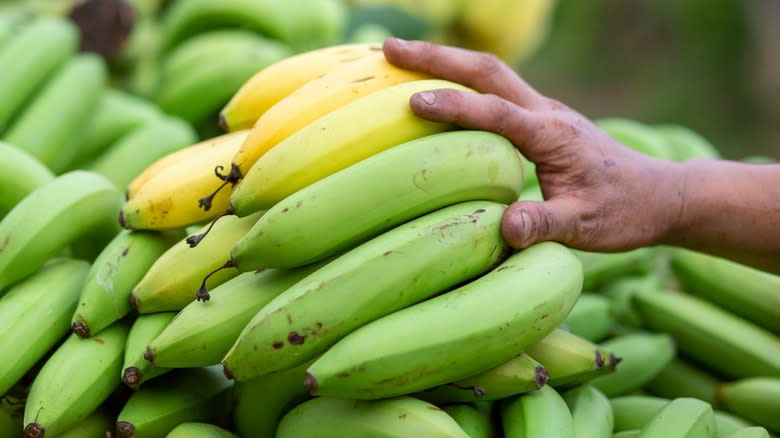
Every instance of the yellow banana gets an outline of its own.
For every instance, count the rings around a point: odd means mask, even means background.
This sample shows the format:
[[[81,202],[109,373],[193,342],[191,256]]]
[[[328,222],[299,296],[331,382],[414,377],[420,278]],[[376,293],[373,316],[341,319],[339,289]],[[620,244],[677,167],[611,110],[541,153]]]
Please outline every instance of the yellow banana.
[[[375,44],[344,44],[308,51],[279,61],[259,71],[247,81],[242,86],[220,112],[219,123],[223,129],[230,132],[238,130],[251,128],[263,113],[297,89],[307,83],[329,72],[340,65],[380,51],[381,47]]]
[[[417,138],[452,129],[453,125],[424,120],[414,114],[409,106],[409,99],[414,93],[435,88],[454,88],[464,90],[468,88],[448,81],[429,79],[401,83],[370,94],[348,104],[314,121],[273,147],[258,160],[235,189],[231,197],[231,205],[239,216],[269,208],[280,200],[306,186],[366,158],[389,148]],[[242,165],[234,161],[233,165]]]
[[[221,168],[226,166],[248,134],[247,129],[217,137],[189,147],[162,158],[143,173],[129,186],[129,198],[122,208],[121,213],[122,224],[125,228],[136,229],[174,229],[205,222],[228,208],[230,191],[221,192],[212,200],[217,208],[210,212],[198,208],[197,198],[200,193],[212,191],[221,183],[214,176],[214,164],[219,163]]]

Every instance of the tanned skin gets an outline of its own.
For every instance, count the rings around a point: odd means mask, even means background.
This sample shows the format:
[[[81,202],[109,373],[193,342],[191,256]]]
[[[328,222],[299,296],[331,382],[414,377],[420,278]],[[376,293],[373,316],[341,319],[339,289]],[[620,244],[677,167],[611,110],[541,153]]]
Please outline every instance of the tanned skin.
[[[397,66],[426,73],[471,87],[477,93],[444,88],[426,91],[411,96],[410,106],[417,115],[430,120],[454,123],[464,128],[490,131],[503,135],[534,163],[544,198],[543,202],[519,201],[510,205],[503,218],[502,231],[504,237],[513,247],[521,249],[540,241],[557,241],[573,248],[591,251],[612,252],[662,244],[683,247],[727,258],[771,272],[780,273],[780,164],[749,164],[715,159],[693,159],[678,163],[643,155],[614,140],[583,115],[560,102],[540,94],[507,65],[493,55],[421,41],[406,41],[392,38],[385,41],[383,48],[386,58]]]

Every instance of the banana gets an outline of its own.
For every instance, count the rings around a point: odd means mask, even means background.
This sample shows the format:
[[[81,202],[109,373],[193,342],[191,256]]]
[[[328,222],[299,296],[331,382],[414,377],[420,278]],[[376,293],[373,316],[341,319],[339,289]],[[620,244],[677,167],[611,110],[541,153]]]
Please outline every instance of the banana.
[[[583,291],[595,291],[624,276],[648,273],[651,269],[657,250],[652,247],[643,247],[632,250],[614,253],[601,253],[578,250],[573,251],[582,260],[584,275]]]
[[[77,307],[72,315],[71,326],[74,332],[81,337],[90,337],[122,318],[130,311],[130,293],[152,265],[173,243],[172,236],[150,232],[122,230],[105,248],[92,264],[79,298]]]
[[[45,81],[70,59],[78,48],[79,32],[75,25],[65,20],[50,18],[37,18],[25,26],[0,49],[0,63],[3,67],[0,71],[0,87],[3,91],[3,97],[0,103],[0,133],[4,133],[13,118],[36,91],[42,87]]]
[[[646,155],[662,159],[673,160],[675,156],[671,144],[667,141],[666,137],[662,135],[651,126],[635,120],[615,117],[597,119],[594,121],[597,126],[613,138],[628,147]]]
[[[601,392],[592,385],[586,384],[570,390],[563,394],[563,396],[571,412],[574,432],[574,436],[578,438],[611,438],[614,426],[614,417],[609,399]]]
[[[0,436],[7,438],[23,438],[23,432],[22,413],[17,404],[12,403],[4,397],[0,397]]]
[[[76,307],[78,296],[87,274],[89,263],[80,260],[54,259],[30,277],[12,287],[8,293],[0,299],[0,349],[3,365],[0,369],[0,394],[4,394],[32,368],[68,331],[67,319]]]
[[[502,399],[515,395],[525,393],[539,389],[546,383],[549,377],[544,367],[539,363],[526,354],[521,354],[501,364],[481,373],[450,383],[425,390],[414,394],[418,398],[440,406],[449,403],[469,402],[486,400],[490,401]]]
[[[354,101],[320,118],[299,130],[263,154],[252,166],[248,172],[240,171],[243,178],[231,195],[231,204],[235,212],[242,216],[255,211],[267,209],[296,191],[363,159],[402,143],[424,136],[453,129],[453,125],[428,121],[414,115],[409,106],[408,100],[415,92],[442,87],[462,89],[467,88],[448,81],[429,79],[402,83],[375,92]],[[247,164],[234,161],[231,171]]]
[[[711,404],[715,404],[715,394],[720,382],[717,378],[702,370],[680,359],[675,358],[651,380],[644,386],[647,391],[658,396],[672,399],[682,397],[689,397],[696,398]]]
[[[156,260],[133,290],[130,298],[131,306],[140,314],[166,311],[181,310],[196,298],[196,294],[206,275],[223,265],[229,257],[230,249],[240,237],[248,231],[262,213],[257,213],[243,218],[229,216],[216,223],[211,231],[212,237],[195,248],[190,248],[185,239],[177,242]],[[209,278],[209,286],[216,286],[239,274],[236,269],[229,269],[218,272]]]
[[[581,289],[582,274],[580,262],[565,246],[552,242],[542,242],[514,254],[493,270],[454,290],[383,317],[355,330],[330,348],[309,368],[305,384],[313,394],[357,398],[377,398],[418,391],[479,373],[506,361],[542,338],[560,324],[573,306]],[[545,290],[544,294],[536,293],[541,289]]]
[[[201,123],[208,120],[220,110],[235,92],[257,71],[292,54],[291,50],[285,45],[276,40],[269,39],[245,29],[218,30],[193,37],[182,44],[169,54],[161,66],[160,82],[155,98],[156,102],[163,111],[181,118],[191,123]]]
[[[504,259],[510,250],[500,235],[500,224],[506,205],[487,201],[470,201],[443,208],[401,225],[343,254],[289,288],[261,309],[246,326],[222,362],[227,373],[239,382],[263,373],[291,367],[318,355],[361,326],[432,296],[490,270]],[[358,299],[355,294],[356,289],[361,291]],[[465,375],[441,382],[447,383]],[[381,275],[388,271],[394,275]]]
[[[146,355],[147,360],[159,367],[183,368],[213,365],[218,365],[245,327],[259,310],[275,297],[314,270],[316,266],[309,266],[298,269],[290,270],[264,270],[243,273],[211,290],[211,299],[206,303],[193,301],[181,310],[175,320],[152,340],[148,344]]]
[[[18,33],[20,28],[27,24],[30,18],[28,12],[15,8],[8,10],[0,8],[0,49]]]
[[[493,427],[490,416],[486,413],[468,404],[454,404],[441,407],[449,416],[453,418],[456,422],[470,438],[492,438],[495,436],[493,432]]]
[[[153,378],[167,373],[171,368],[157,367],[145,359],[146,347],[155,337],[161,333],[176,315],[176,312],[159,312],[154,314],[140,315],[133,321],[129,331],[125,348],[122,370],[120,374],[121,380],[131,388],[137,389],[144,383]]]
[[[673,161],[684,161],[693,158],[720,158],[720,154],[716,148],[706,139],[700,134],[685,126],[673,124],[662,124],[650,126],[666,140],[670,147]]]
[[[608,397],[613,397],[629,393],[645,385],[666,367],[675,356],[675,347],[673,338],[663,333],[643,333],[639,332],[622,336],[605,341],[601,345],[620,357],[621,361],[615,372],[596,378],[590,383]]]
[[[770,438],[768,431],[762,427],[748,427],[736,430],[730,434],[723,436],[726,438]]]
[[[571,312],[564,321],[564,325],[573,333],[586,339],[593,342],[598,342],[607,337],[611,330],[613,325],[612,314],[612,307],[609,299],[601,295],[590,293],[582,293]]]
[[[675,277],[683,290],[713,303],[732,313],[780,335],[780,276],[766,272],[722,258],[688,250],[679,249],[673,253],[671,264]]]
[[[547,384],[557,388],[566,388],[585,383],[600,375],[613,372],[620,359],[611,352],[594,344],[586,339],[564,330],[560,328],[556,328],[539,341],[529,346],[524,352],[543,365],[549,376]]]
[[[27,152],[8,144],[0,142],[0,154],[3,158],[0,162],[0,220],[17,204],[32,191],[53,179],[54,175],[49,169],[36,158]]]
[[[69,167],[73,168],[80,167],[96,158],[103,152],[125,135],[129,133],[139,126],[150,122],[161,117],[160,111],[149,101],[115,88],[107,88],[100,97],[95,114],[87,129],[80,146],[78,147]]]
[[[109,437],[113,427],[113,422],[110,414],[106,408],[99,407],[86,418],[57,436],[59,438],[102,438]]]
[[[219,367],[208,367],[176,370],[169,373],[163,378],[155,379],[143,385],[131,395],[118,414],[116,425],[116,437],[121,438],[164,437],[178,425],[187,422],[201,422],[218,423],[226,419],[232,402],[232,382],[224,377]]]
[[[712,407],[706,402],[693,398],[676,398],[671,401],[658,412],[647,424],[642,427],[639,437],[644,438],[666,438],[670,436],[692,438],[701,438],[705,437],[716,438],[717,430]]]
[[[628,430],[624,431],[618,432],[612,435],[612,438],[637,438],[640,436],[641,430]]]
[[[61,173],[68,167],[80,145],[84,130],[93,117],[101,94],[106,86],[107,74],[105,62],[97,54],[79,54],[68,61],[64,67],[45,85],[13,123],[5,135],[6,141],[28,151],[56,173]]]
[[[768,429],[773,432],[780,433],[780,419],[778,415],[780,411],[780,378],[774,377],[750,377],[722,384],[718,388],[716,395],[717,403],[725,409]]]
[[[190,0],[173,3],[163,19],[162,44],[163,49],[168,51],[195,35],[218,28],[242,28],[280,41],[299,51],[305,51],[318,47],[327,46],[341,40],[349,13],[344,4],[336,0],[288,0],[281,2],[274,0],[224,0],[217,2],[206,0]]]
[[[501,420],[506,438],[547,437],[574,438],[574,428],[572,414],[562,396],[553,388],[549,386],[544,386],[540,390],[505,400],[501,406]]]
[[[403,83],[430,78],[426,75],[415,71],[401,69],[389,63],[382,52],[378,51],[353,61],[342,64],[321,76],[306,83],[278,102],[262,114],[253,126],[248,139],[236,155],[233,161],[240,171],[245,176],[253,164],[271,149],[287,138],[319,119],[367,95]]]
[[[632,275],[623,277],[612,281],[602,289],[602,294],[609,299],[613,312],[615,323],[624,327],[635,329],[639,329],[642,324],[641,318],[636,309],[633,300],[634,294],[639,290],[643,289],[656,290],[661,287],[658,277],[653,274],[645,274],[643,275]]]
[[[125,323],[119,322],[105,330],[95,338],[83,339],[74,334],[70,335],[45,363],[33,382],[26,402],[24,416],[24,431],[26,437],[54,436],[66,430],[89,416],[117,387],[120,382],[118,378],[128,329]]]
[[[524,188],[518,197],[518,201],[519,200],[540,201],[538,202],[544,201],[544,197],[541,190],[541,188],[538,184],[536,185],[528,186],[524,186]]]
[[[233,425],[241,437],[271,437],[275,435],[278,424],[284,414],[310,398],[307,390],[301,383],[305,377],[306,370],[312,362],[307,362],[297,367],[277,372],[266,374],[244,382],[237,382],[234,387],[235,404],[233,410]]]
[[[228,167],[231,159],[249,133],[245,130],[219,136],[173,152],[161,158],[149,166],[129,183],[127,193],[128,199],[121,209],[124,227],[132,229],[165,229],[180,228],[210,220],[219,213],[226,210],[229,204],[229,192],[220,193],[213,201],[215,208],[209,213],[198,207],[197,195],[204,192],[215,190],[219,183],[214,177],[214,163],[219,163],[222,168]]]
[[[309,51],[285,58],[262,69],[256,73],[242,85],[220,112],[219,123],[223,130],[230,132],[252,128],[263,114],[297,89],[342,65],[381,51],[381,47],[376,44],[342,44]]]
[[[197,134],[190,125],[179,119],[172,117],[161,117],[155,120],[140,126],[122,138],[85,167],[92,171],[103,175],[111,181],[117,187],[124,191],[132,180],[158,159],[166,155],[183,148],[196,142],[198,138]]]
[[[41,266],[51,257],[61,251],[78,238],[97,229],[106,227],[106,223],[115,224],[117,211],[121,202],[121,195],[111,183],[103,177],[93,173],[81,171],[74,171],[62,175],[43,185],[31,193],[19,203],[0,222],[0,294],[9,285],[31,274]]]
[[[638,291],[633,299],[645,325],[652,330],[668,333],[673,337],[679,351],[688,358],[727,377],[734,378],[757,376],[780,377],[780,339],[772,333],[696,297],[671,291]]]
[[[465,438],[469,437],[452,418],[439,408],[426,402],[407,396],[379,400],[365,401],[336,398],[320,397],[302,403],[286,414],[281,420],[276,433],[276,438],[296,438],[312,436],[337,436],[341,438],[355,438],[371,436],[379,436],[391,438],[414,437],[443,438]]]
[[[389,149],[352,165],[289,196],[269,209],[237,244],[230,253],[241,269],[275,267],[288,268],[310,263],[353,247],[391,228],[421,215],[452,204],[472,200],[486,200],[509,204],[517,199],[523,178],[519,154],[511,143],[499,135],[483,131],[454,131],[424,137]]]
[[[178,425],[165,436],[165,438],[237,438],[237,436],[229,431],[212,424],[205,423],[187,422]]]
[[[616,432],[631,430],[639,430],[646,424],[665,406],[672,400],[660,397],[641,395],[630,395],[611,398],[610,401],[615,419],[614,428]],[[714,414],[717,430],[719,436],[730,433],[741,428],[752,426],[744,420],[728,413],[715,409]]]

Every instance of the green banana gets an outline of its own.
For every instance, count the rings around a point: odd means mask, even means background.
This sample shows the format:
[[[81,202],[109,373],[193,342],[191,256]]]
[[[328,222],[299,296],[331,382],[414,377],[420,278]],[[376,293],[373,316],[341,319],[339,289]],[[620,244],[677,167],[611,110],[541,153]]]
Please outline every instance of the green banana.
[[[82,337],[90,337],[125,316],[130,310],[130,293],[152,265],[172,244],[172,237],[176,235],[151,232],[122,230],[116,236],[103,250],[93,262],[85,284],[80,294],[78,306],[72,316],[71,327],[76,334]]]
[[[667,141],[666,137],[662,135],[651,126],[635,120],[616,117],[596,119],[595,124],[613,138],[628,147],[646,155],[662,159],[673,160],[675,156],[671,144]]]
[[[625,327],[639,329],[642,324],[641,318],[635,307],[633,300],[634,294],[639,290],[645,289],[656,290],[661,287],[658,280],[657,276],[650,274],[640,275],[628,276],[612,281],[602,289],[602,294],[609,299],[616,324]]]
[[[85,418],[78,423],[57,436],[59,438],[102,438],[109,437],[113,427],[113,422],[110,414],[106,408],[99,407]]]
[[[770,438],[768,431],[762,427],[747,427],[736,430],[731,433],[723,436],[725,438]]]
[[[354,330],[385,315],[404,308],[486,272],[504,259],[509,250],[500,233],[500,224],[506,205],[487,201],[468,201],[440,209],[401,225],[345,253],[283,292],[255,315],[222,361],[227,373],[239,381],[264,373],[294,366],[323,352]],[[389,271],[394,275],[381,275]]]
[[[523,178],[521,160],[514,146],[505,138],[489,132],[463,130],[431,135],[396,146],[352,165],[289,196],[269,209],[245,237],[238,241],[231,254],[242,269],[257,267],[291,267],[303,265],[346,250],[401,223],[448,205],[471,200],[487,200],[508,204],[517,199]]]
[[[715,404],[715,394],[720,382],[717,378],[702,370],[682,360],[675,358],[651,380],[644,386],[647,391],[655,395],[672,399],[682,397],[689,397],[696,398],[711,404]]]
[[[119,322],[104,330],[98,337],[84,339],[72,333],[46,362],[34,380],[27,399],[24,412],[25,436],[32,437],[54,436],[68,429],[89,416],[114,390],[121,383],[118,378],[128,329],[125,323]]]
[[[449,403],[453,403],[489,400],[497,400],[539,389],[546,383],[549,377],[543,366],[526,354],[521,354],[495,367],[481,373],[450,383],[425,390],[414,394],[418,398],[440,406]]]
[[[493,427],[490,416],[486,413],[468,404],[454,404],[441,407],[461,428],[467,434],[469,438],[494,438]]]
[[[205,303],[193,301],[181,310],[175,320],[149,343],[146,355],[147,360],[160,367],[186,368],[213,365],[218,365],[239,336],[242,330],[260,309],[282,292],[314,270],[317,266],[308,266],[297,269],[289,270],[265,270],[243,273],[211,290],[211,299]]]
[[[640,436],[641,430],[628,430],[624,431],[618,432],[612,435],[612,438],[637,438]]]
[[[639,437],[644,438],[667,438],[671,436],[690,438],[716,438],[717,430],[712,406],[705,402],[694,398],[675,398],[667,404],[646,424],[642,428]]]
[[[3,91],[3,97],[0,103],[0,133],[4,132],[13,118],[37,90],[41,88],[46,80],[72,57],[78,47],[79,33],[75,25],[65,20],[50,18],[38,18],[22,27],[19,32],[0,48],[0,63],[3,67],[0,71],[0,87]]]
[[[716,409],[714,412],[719,436],[728,434],[744,428],[755,427],[755,425],[740,417],[730,413]]]
[[[187,422],[178,425],[165,436],[165,438],[237,438],[237,436],[229,431],[212,424],[205,423]]]
[[[572,414],[562,396],[553,388],[549,386],[543,386],[540,390],[505,400],[501,406],[501,420],[506,438],[558,437],[563,438],[574,438],[574,428]]]
[[[388,315],[357,329],[331,347],[309,368],[305,384],[313,394],[358,398],[377,398],[417,391],[457,380],[499,365],[541,339],[559,325],[574,305],[581,289],[582,275],[580,262],[566,247],[554,242],[541,242],[514,254],[493,270],[466,284],[444,294]]]
[[[4,394],[32,368],[64,336],[68,333],[68,318],[76,307],[79,292],[83,284],[90,264],[81,260],[54,259],[30,277],[12,287],[8,293],[0,299],[0,351],[4,352],[0,374],[0,395]]]
[[[756,376],[780,377],[780,339],[772,333],[696,297],[672,291],[638,291],[634,297],[634,301],[645,325],[652,330],[669,333],[674,339],[678,349],[683,355],[709,369],[717,371],[726,377],[737,378]]]
[[[10,10],[5,10],[0,7],[0,49],[18,33],[20,28],[22,28],[27,23],[30,18],[27,12],[15,8]]]
[[[540,185],[525,186],[525,184],[523,189],[518,197],[518,200],[537,201],[539,202],[544,201],[544,197]]]
[[[51,180],[55,177],[52,172],[36,158],[27,152],[8,144],[0,142],[0,154],[3,158],[0,162],[0,220],[17,204],[32,191]]]
[[[64,249],[77,239],[109,224],[116,224],[116,215],[121,205],[121,195],[109,181],[97,174],[81,171],[74,171],[62,175],[43,185],[31,193],[15,206],[0,222],[0,295],[7,286],[31,274],[41,266],[51,257]]]
[[[584,276],[583,291],[595,291],[617,279],[628,275],[649,273],[656,251],[654,247],[643,247],[633,250],[615,253],[600,253],[577,250],[572,251],[582,260]]]
[[[573,333],[586,339],[593,342],[597,342],[602,340],[607,337],[613,327],[612,312],[612,308],[610,300],[603,296],[591,293],[582,293],[579,298],[573,309],[564,321],[564,325]]]
[[[157,367],[145,359],[146,350],[148,345],[156,336],[160,334],[176,315],[176,312],[159,312],[154,314],[139,315],[132,324],[129,331],[125,348],[123,364],[120,376],[122,381],[131,388],[137,389],[145,382],[168,372],[171,368]]]
[[[68,167],[80,145],[84,130],[93,117],[101,94],[106,87],[107,69],[104,61],[97,54],[85,53],[73,57],[41,90],[13,123],[5,135],[5,140],[29,152],[56,173],[61,173]]]
[[[608,373],[614,372],[620,359],[611,352],[594,344],[586,339],[564,330],[558,327],[525,350],[528,355],[542,364],[549,376],[548,385],[558,388],[565,388],[575,386],[589,381],[598,376]]]
[[[664,138],[669,145],[672,158],[675,161],[684,161],[693,158],[720,158],[720,154],[712,144],[700,134],[685,126],[673,124],[664,124],[662,125],[650,125],[654,130]]]
[[[683,290],[713,303],[732,313],[780,335],[780,276],[775,275],[728,260],[693,251],[680,249],[674,252],[670,262],[675,276]]]
[[[116,423],[117,438],[130,438],[163,437],[181,423],[190,422],[213,422],[218,423],[226,419],[232,402],[232,382],[225,378],[218,367],[207,367],[173,370],[163,378],[155,379],[143,385],[133,393],[119,412]]]
[[[310,395],[302,383],[311,361],[297,367],[260,376],[245,382],[236,382],[234,389],[235,404],[232,412],[234,429],[243,437],[271,437],[275,435],[278,424],[284,414],[299,404],[309,399]]]
[[[121,138],[143,124],[149,123],[161,117],[160,111],[149,101],[116,88],[108,88],[102,94],[98,103],[96,112],[85,133],[81,144],[71,162],[70,168],[82,167],[96,158]]]
[[[5,396],[0,397],[0,436],[7,438],[23,438],[23,402],[16,403],[11,401]]]
[[[162,67],[159,87],[155,99],[161,110],[192,123],[211,121],[216,124],[216,115],[242,85],[258,71],[275,62],[292,55],[292,51],[277,40],[268,39],[248,30],[236,29],[227,29],[206,33],[192,38],[180,45],[168,57]],[[208,118],[214,116],[213,120]]]
[[[615,372],[593,379],[591,384],[602,392],[608,397],[613,397],[629,393],[644,386],[666,367],[675,356],[675,346],[673,338],[663,333],[644,333],[640,332],[622,336],[605,341],[601,345],[620,357],[621,361]]]
[[[530,188],[535,187],[539,187],[539,182],[536,173],[536,165],[531,161],[525,157],[521,155],[522,159],[524,180],[523,178],[523,186]]]
[[[230,216],[223,218],[215,223],[210,233],[210,238],[201,243],[195,248],[190,248],[185,239],[176,243],[156,260],[133,290],[130,298],[132,307],[140,314],[182,309],[196,298],[196,292],[207,274],[223,265],[228,258],[230,249],[240,237],[248,231],[262,213],[257,213],[241,218]],[[224,269],[209,277],[209,286],[216,286],[239,274],[236,269]]]
[[[719,406],[744,418],[766,428],[774,433],[780,433],[780,394],[780,378],[762,377],[750,377],[722,384],[717,391],[716,398]]]
[[[610,438],[612,434],[614,426],[614,418],[611,405],[609,399],[600,391],[591,385],[586,384],[570,390],[563,394],[563,396],[572,414],[574,436],[578,438]]]
[[[163,20],[162,46],[167,52],[192,36],[218,28],[242,28],[280,41],[292,47],[298,52],[334,44],[342,39],[349,11],[345,7],[343,3],[336,0],[287,0],[283,2],[272,0],[224,0],[217,2],[206,0],[190,0],[183,2],[174,2]]]
[[[168,154],[197,142],[198,138],[197,134],[190,125],[179,119],[172,117],[161,117],[137,128],[123,137],[85,167],[92,171],[103,175],[124,191],[132,180],[154,162]]]
[[[337,436],[341,438],[360,438],[370,436],[391,438],[414,437],[441,438],[468,438],[468,436],[448,414],[439,408],[424,401],[407,396],[370,401],[323,397],[318,397],[298,405],[284,416],[280,422],[275,437],[280,438],[297,438],[309,436]]]

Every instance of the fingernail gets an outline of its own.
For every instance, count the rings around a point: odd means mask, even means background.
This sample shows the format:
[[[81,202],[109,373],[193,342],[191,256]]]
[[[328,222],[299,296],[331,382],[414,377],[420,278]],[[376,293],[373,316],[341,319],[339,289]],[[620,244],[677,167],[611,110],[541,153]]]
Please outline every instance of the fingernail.
[[[531,221],[529,216],[526,210],[522,210],[519,215],[520,216],[520,220],[522,224],[523,235],[521,237],[521,244],[523,247],[527,246],[529,241],[532,236],[530,236]]]
[[[409,43],[410,42],[404,39],[400,38],[395,37],[397,38],[394,38],[395,42],[399,45],[405,45]]]
[[[425,92],[420,92],[416,95],[428,105],[432,105],[436,101],[436,97],[435,93],[427,91],[423,91]]]

